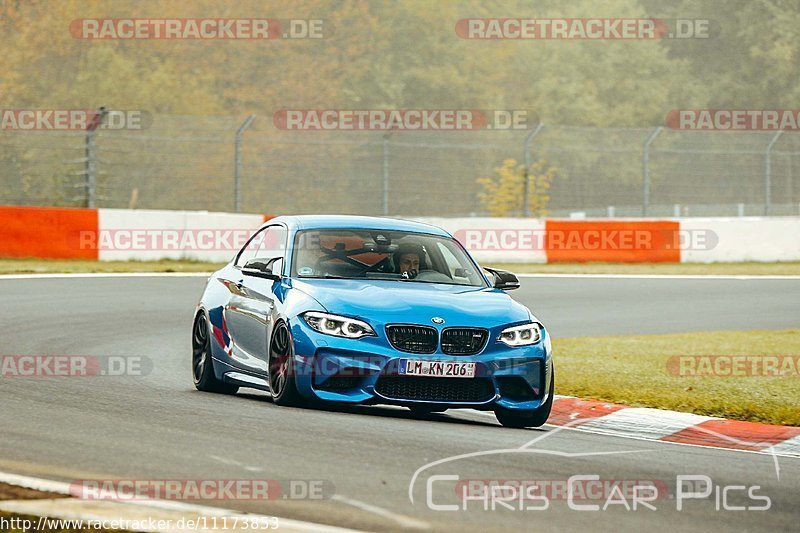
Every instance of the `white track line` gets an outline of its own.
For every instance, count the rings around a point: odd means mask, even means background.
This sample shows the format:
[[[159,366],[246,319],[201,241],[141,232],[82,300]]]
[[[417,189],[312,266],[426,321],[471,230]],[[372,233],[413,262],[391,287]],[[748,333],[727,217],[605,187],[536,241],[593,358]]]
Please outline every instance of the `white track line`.
[[[382,508],[357,500],[338,495],[334,495],[332,499],[340,502],[383,517],[392,520],[404,528],[417,529],[429,529],[430,525],[426,522],[392,512]]]
[[[270,516],[248,513],[227,509],[166,500],[147,500],[125,501],[113,500],[113,503],[121,503],[165,510],[192,513],[202,516],[221,516],[268,520]],[[0,482],[8,484],[40,491],[66,495],[70,495],[70,487],[69,483],[24,476],[0,471]],[[322,532],[339,533],[352,532],[356,530],[342,528],[309,522],[278,517],[281,529],[306,532]],[[87,514],[84,519],[92,519],[94,515]]]
[[[63,495],[70,495],[70,483],[60,482],[8,473],[4,472],[0,472],[0,482],[16,486],[43,492],[53,493]]]
[[[777,454],[775,455],[785,456],[785,454],[792,454],[789,456],[800,458],[800,436],[796,436],[783,441],[763,450],[765,452]]]
[[[208,277],[213,273],[209,272],[132,272],[130,273],[60,273],[26,274],[12,274],[0,275],[0,280],[51,279],[74,278],[123,278],[130,277],[137,278],[160,277]]]

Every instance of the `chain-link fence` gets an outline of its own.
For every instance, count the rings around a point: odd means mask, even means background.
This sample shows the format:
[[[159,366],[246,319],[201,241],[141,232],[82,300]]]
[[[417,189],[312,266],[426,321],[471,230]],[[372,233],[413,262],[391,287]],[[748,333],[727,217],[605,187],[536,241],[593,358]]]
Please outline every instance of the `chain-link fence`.
[[[583,211],[589,216],[703,216],[800,215],[800,166],[800,134],[784,132],[740,132],[678,131],[665,128],[619,129],[544,126],[532,141],[530,149],[534,154],[558,165],[563,170],[561,178],[553,182],[551,208],[557,215]]]
[[[270,117],[256,117],[251,124],[244,124],[245,117],[212,117],[155,115],[145,130],[63,131],[0,131],[1,204],[121,207],[234,211],[237,205],[242,212],[287,213],[334,213],[461,216],[486,215],[477,179],[491,176],[506,158],[524,162],[526,145],[530,162],[544,160],[559,170],[550,191],[549,214],[561,217],[583,212],[587,216],[723,216],[800,214],[800,135],[792,132],[682,132],[661,128],[627,129],[587,128],[544,125],[536,131],[398,131],[389,133],[372,131],[286,131],[275,128]],[[523,215],[526,206],[520,196],[520,208],[508,215]]]

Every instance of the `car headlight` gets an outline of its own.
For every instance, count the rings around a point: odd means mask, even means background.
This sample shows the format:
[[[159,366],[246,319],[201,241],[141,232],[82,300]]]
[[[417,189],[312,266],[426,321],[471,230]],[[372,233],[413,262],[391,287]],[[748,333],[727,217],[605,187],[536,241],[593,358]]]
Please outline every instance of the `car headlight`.
[[[365,322],[355,319],[341,316],[318,312],[306,312],[302,316],[308,325],[313,329],[321,333],[336,336],[354,339],[357,339],[368,336],[377,336],[370,325]]]
[[[500,334],[497,340],[504,343],[510,347],[514,347],[532,345],[538,343],[541,339],[542,333],[542,326],[538,323],[534,322],[527,324],[506,328]]]

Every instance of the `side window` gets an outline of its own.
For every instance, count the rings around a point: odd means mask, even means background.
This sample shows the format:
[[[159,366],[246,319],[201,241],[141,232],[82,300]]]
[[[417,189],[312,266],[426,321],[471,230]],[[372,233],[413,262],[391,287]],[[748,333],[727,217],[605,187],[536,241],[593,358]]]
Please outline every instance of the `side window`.
[[[259,259],[271,259],[277,257],[283,258],[274,263],[272,267],[272,272],[277,274],[282,272],[284,258],[286,251],[287,230],[281,226],[271,226],[266,228],[254,258]]]
[[[455,277],[456,270],[462,268],[462,266],[458,260],[449,249],[440,242],[437,244],[440,251],[446,262],[450,277]]]
[[[235,262],[235,266],[242,267],[250,260],[254,258],[263,240],[267,228],[261,230],[249,240],[247,244],[241,250]]]
[[[257,234],[245,245],[235,263],[235,266],[242,267],[249,261],[256,258],[265,259],[284,256],[287,236],[287,230],[281,226],[270,226],[263,229]],[[278,261],[273,267],[273,272],[279,272],[282,265],[282,261]]]

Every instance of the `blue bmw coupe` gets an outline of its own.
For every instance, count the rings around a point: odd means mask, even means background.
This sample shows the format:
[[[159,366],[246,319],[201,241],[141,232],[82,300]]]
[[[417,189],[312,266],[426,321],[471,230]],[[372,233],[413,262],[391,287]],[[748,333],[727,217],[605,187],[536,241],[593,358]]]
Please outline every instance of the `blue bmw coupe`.
[[[419,413],[442,412],[453,407],[493,411],[502,426],[535,427],[545,423],[550,413],[555,388],[550,335],[530,311],[505,293],[520,286],[517,277],[506,271],[480,268],[464,247],[445,231],[432,225],[393,219],[350,216],[284,216],[266,222],[228,264],[210,277],[193,319],[192,362],[194,384],[198,390],[233,394],[242,386],[268,391],[277,405],[300,405],[320,402],[401,405]]]

